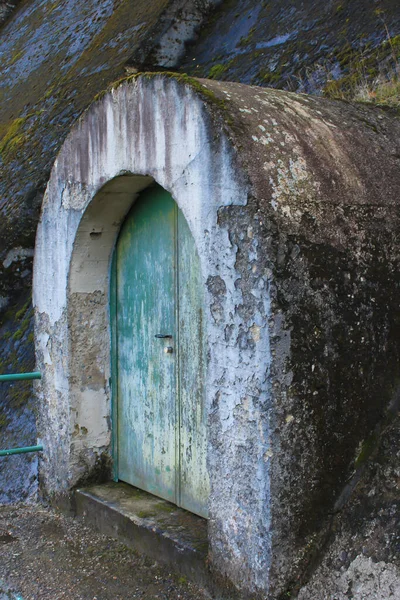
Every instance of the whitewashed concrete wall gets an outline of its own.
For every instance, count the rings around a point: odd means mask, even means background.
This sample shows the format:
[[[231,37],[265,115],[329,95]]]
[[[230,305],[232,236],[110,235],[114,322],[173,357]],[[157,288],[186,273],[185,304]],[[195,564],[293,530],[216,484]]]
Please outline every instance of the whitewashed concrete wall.
[[[39,389],[40,422],[39,429],[45,452],[40,469],[43,488],[48,495],[61,496],[110,457],[111,416],[110,375],[110,334],[108,308],[110,259],[119,227],[139,191],[154,180],[170,192],[184,214],[193,235],[201,262],[206,298],[209,308],[207,323],[208,359],[206,398],[209,413],[208,460],[211,488],[209,504],[211,557],[216,569],[246,589],[268,589],[270,554],[269,477],[268,473],[270,409],[268,383],[270,356],[268,331],[269,301],[267,275],[256,274],[254,288],[247,291],[258,300],[246,308],[240,283],[245,269],[252,267],[257,250],[257,240],[249,240],[246,261],[238,260],[238,246],[230,242],[233,230],[236,237],[244,236],[238,219],[225,207],[245,207],[249,191],[246,177],[238,170],[234,151],[225,135],[215,125],[202,98],[190,87],[166,77],[128,81],[96,102],[74,127],[54,164],[45,197],[37,235],[34,274],[34,298],[38,368],[44,374]],[[224,212],[223,224],[219,225],[221,208]]]

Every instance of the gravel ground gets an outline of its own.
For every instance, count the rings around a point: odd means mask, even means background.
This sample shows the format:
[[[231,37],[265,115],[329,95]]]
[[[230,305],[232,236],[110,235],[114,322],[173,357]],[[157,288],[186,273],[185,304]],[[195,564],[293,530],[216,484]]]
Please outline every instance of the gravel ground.
[[[156,563],[138,555],[116,540],[97,534],[80,520],[64,516],[50,509],[35,505],[0,506],[0,600],[127,600],[131,599],[204,600],[210,598],[205,592]]]

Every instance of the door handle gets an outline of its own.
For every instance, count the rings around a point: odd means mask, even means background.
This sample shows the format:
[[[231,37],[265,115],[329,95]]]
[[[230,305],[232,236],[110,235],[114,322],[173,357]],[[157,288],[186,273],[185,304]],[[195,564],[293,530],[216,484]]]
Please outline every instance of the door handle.
[[[164,339],[168,339],[172,338],[172,335],[170,334],[157,334],[156,333],[155,338]]]

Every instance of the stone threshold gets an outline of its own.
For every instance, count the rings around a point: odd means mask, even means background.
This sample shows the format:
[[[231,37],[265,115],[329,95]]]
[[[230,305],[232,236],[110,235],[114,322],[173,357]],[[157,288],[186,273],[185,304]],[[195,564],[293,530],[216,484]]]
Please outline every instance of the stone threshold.
[[[109,482],[104,484],[92,485],[75,490],[75,503],[76,516],[82,517],[101,533],[118,539],[136,551],[171,567],[175,571],[211,591],[214,586],[207,564],[208,547],[207,534],[207,521],[168,502],[121,482]]]

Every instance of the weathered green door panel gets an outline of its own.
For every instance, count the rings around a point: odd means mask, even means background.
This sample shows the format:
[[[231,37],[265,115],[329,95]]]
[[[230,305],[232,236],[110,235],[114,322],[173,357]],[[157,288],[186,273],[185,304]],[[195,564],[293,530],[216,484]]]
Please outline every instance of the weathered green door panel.
[[[113,373],[117,380],[116,407],[113,426],[117,429],[115,462],[117,478],[177,504],[206,518],[209,487],[206,465],[206,415],[203,390],[205,374],[203,297],[199,260],[193,238],[183,215],[169,194],[159,186],[153,186],[141,194],[123,225],[117,244],[113,269],[115,307],[111,306],[111,315],[115,320],[113,340]],[[171,335],[173,338],[160,338],[156,335]],[[164,352],[170,346],[173,352]]]
[[[206,464],[207,438],[207,428],[204,392],[205,365],[204,322],[203,296],[200,264],[193,237],[182,213],[178,210],[178,249],[177,253],[178,269],[178,300],[179,366],[178,372],[180,399],[180,506],[207,518],[207,505],[209,493],[209,482]]]
[[[175,336],[175,313],[174,306],[175,284],[175,234],[176,206],[170,195],[160,188],[154,188],[143,193],[135,204],[123,227],[117,245],[117,331],[118,371],[118,470],[120,479],[176,503],[176,434],[177,428],[174,354],[164,354],[165,340],[156,338],[156,334],[170,334]]]

